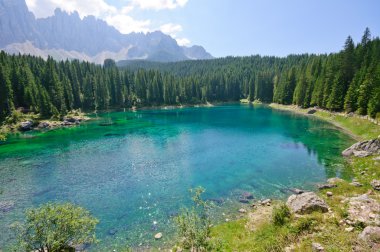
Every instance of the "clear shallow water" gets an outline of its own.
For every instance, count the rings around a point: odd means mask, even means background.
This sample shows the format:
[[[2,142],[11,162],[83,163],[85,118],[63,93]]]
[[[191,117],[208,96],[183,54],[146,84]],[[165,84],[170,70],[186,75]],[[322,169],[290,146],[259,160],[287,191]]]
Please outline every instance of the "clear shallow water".
[[[134,112],[116,112],[99,114],[97,119],[74,128],[68,128],[45,132],[34,132],[12,136],[7,143],[0,146],[0,201],[15,201],[15,209],[6,213],[0,212],[0,248],[4,248],[13,241],[9,225],[17,220],[22,220],[24,209],[51,201],[69,201],[86,207],[101,221],[96,232],[102,243],[92,249],[96,251],[125,245],[162,246],[169,241],[172,228],[171,216],[177,213],[182,206],[189,204],[188,188],[203,186],[207,191],[205,197],[223,199],[224,203],[216,208],[216,219],[227,217],[220,214],[236,213],[238,196],[244,191],[252,192],[257,200],[266,197],[279,198],[286,197],[282,189],[294,187],[313,189],[316,183],[324,181],[329,177],[340,176],[346,177],[340,152],[354,141],[328,123],[315,119],[275,110],[263,106],[235,105],[226,105],[207,108],[192,108],[169,110],[149,110]],[[159,231],[164,233],[164,241],[154,241],[151,237]],[[157,228],[151,225],[154,221],[158,222]]]

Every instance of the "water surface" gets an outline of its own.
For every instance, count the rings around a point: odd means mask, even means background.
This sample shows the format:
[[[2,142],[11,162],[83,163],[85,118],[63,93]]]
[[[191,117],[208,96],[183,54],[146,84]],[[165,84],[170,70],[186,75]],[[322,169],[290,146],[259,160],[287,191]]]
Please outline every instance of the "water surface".
[[[85,123],[78,127],[61,129],[45,132],[33,132],[11,136],[5,144],[0,145],[0,201],[15,201],[15,208],[8,212],[0,212],[0,248],[4,248],[12,242],[12,234],[8,228],[14,221],[22,220],[25,209],[50,201],[73,202],[90,210],[101,221],[96,233],[102,242],[92,250],[103,250],[129,244],[133,246],[164,246],[170,239],[173,224],[171,218],[183,206],[189,204],[188,188],[202,186],[207,189],[206,198],[223,199],[224,203],[216,207],[216,219],[223,219],[236,212],[239,195],[245,191],[252,192],[257,200],[266,197],[283,198],[287,196],[284,188],[314,189],[316,183],[324,181],[329,177],[347,176],[339,153],[354,141],[330,124],[313,118],[275,110],[262,106],[236,105],[226,105],[207,108],[189,108],[169,110],[149,110],[134,112],[116,112],[94,115],[95,120]],[[159,231],[164,233],[164,240],[155,242],[151,237]]]

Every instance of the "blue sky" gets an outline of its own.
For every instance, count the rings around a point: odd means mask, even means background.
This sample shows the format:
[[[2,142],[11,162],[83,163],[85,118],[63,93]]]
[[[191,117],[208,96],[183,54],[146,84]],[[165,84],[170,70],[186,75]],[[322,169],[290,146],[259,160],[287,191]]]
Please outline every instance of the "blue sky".
[[[82,16],[91,14],[103,19],[123,32],[140,31],[146,32],[160,29],[176,38],[182,44],[198,44],[203,46],[212,54],[218,57],[230,55],[250,55],[255,54],[283,56],[294,53],[326,53],[339,51],[348,35],[352,36],[355,42],[359,41],[365,28],[369,27],[374,36],[380,36],[380,0],[363,0],[359,1],[349,0],[264,0],[260,1],[256,0],[67,0],[63,1],[49,0],[27,0],[29,8],[38,16],[47,16],[57,6],[72,12],[72,8],[77,8]],[[52,9],[47,9],[50,3]]]

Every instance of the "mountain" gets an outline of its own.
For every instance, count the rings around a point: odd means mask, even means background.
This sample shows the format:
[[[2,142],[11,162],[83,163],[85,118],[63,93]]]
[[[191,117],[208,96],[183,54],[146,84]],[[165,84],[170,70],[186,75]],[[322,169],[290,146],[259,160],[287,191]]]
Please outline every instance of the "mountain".
[[[102,64],[105,59],[110,58],[116,61],[125,60],[144,60],[164,62],[194,59],[209,59],[213,58],[202,46],[183,47],[179,46],[175,39],[159,31],[147,33],[138,33],[122,34],[116,29],[105,22],[92,16],[88,16],[81,19],[76,11],[70,14],[59,9],[55,10],[54,15],[46,18],[36,19],[32,13],[28,10],[25,0],[0,0],[0,49],[13,54],[29,54],[45,58],[49,55],[58,60],[71,59],[78,59]]]

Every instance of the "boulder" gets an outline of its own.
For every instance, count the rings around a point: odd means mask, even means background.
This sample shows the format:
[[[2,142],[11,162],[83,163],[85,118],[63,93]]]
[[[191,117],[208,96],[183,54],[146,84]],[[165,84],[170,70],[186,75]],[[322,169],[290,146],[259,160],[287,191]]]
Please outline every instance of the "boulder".
[[[328,183],[329,184],[323,184],[317,185],[318,189],[320,190],[324,189],[328,189],[337,187],[337,186],[336,184],[332,184]]]
[[[21,122],[20,125],[20,130],[25,131],[27,131],[32,130],[33,124],[33,122],[31,121],[23,121],[25,122]]]
[[[262,203],[260,204],[270,206],[271,202],[271,199],[266,199],[260,202]]]
[[[371,153],[367,151],[353,151],[353,155],[356,157],[366,157],[371,155]]]
[[[374,139],[360,142],[356,143],[342,152],[343,157],[344,156],[350,156],[354,155],[358,157],[363,157],[376,154],[380,154],[380,138],[376,138],[378,139]]]
[[[291,195],[288,199],[286,204],[290,209],[293,212],[299,214],[307,214],[316,211],[327,212],[328,210],[328,206],[325,202],[324,200],[319,197],[313,192],[308,192],[297,195]]]
[[[360,183],[356,181],[353,181],[353,182],[349,184],[356,187],[360,187],[364,186]]]
[[[372,249],[372,251],[379,251],[380,249],[380,227],[371,226],[367,226],[359,235],[358,238],[363,241],[367,243]]]
[[[364,194],[357,197],[353,197],[349,199],[348,204],[348,215],[347,219],[352,225],[359,224],[363,224],[366,226],[372,225],[376,226],[380,226],[380,204],[375,200],[371,198],[366,194]]]
[[[380,191],[380,180],[372,180],[371,183],[370,183],[374,190],[376,190]]]
[[[323,246],[321,244],[317,243],[312,243],[312,251],[315,252],[324,252],[325,250]]]
[[[318,111],[315,109],[311,109],[307,111],[307,114],[314,114]]]
[[[339,183],[344,182],[344,180],[340,178],[336,177],[332,178],[330,178],[326,181],[330,184],[335,184]]]
[[[51,125],[47,122],[41,122],[38,124],[38,128],[41,129],[49,128],[50,126]]]
[[[242,208],[237,211],[240,213],[248,213],[246,212],[248,211],[243,208]]]
[[[294,194],[300,194],[304,193],[304,190],[296,188],[291,188],[288,190]]]
[[[326,191],[326,195],[329,197],[332,197],[333,195],[333,193],[329,191],[327,193]]]

